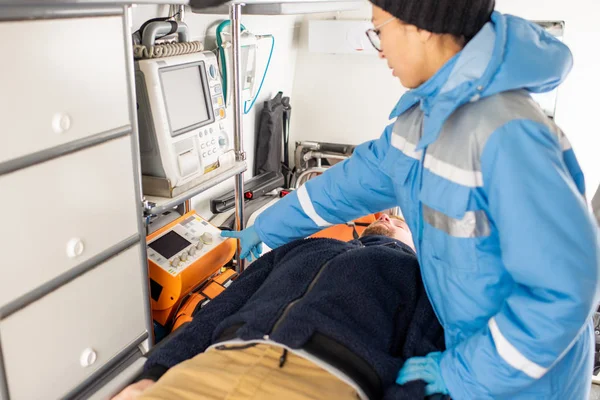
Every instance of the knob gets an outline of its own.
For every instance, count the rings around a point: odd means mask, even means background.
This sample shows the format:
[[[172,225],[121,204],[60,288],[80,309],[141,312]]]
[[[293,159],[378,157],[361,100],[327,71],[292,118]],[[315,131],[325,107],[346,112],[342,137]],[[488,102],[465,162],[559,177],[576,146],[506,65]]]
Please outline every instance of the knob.
[[[217,140],[213,139],[212,140],[210,143],[214,145],[216,141]]]
[[[95,363],[97,359],[97,355],[96,351],[91,348],[86,348],[82,353],[80,357],[80,365],[85,368],[90,366]]]
[[[206,244],[211,244],[213,241],[213,237],[211,233],[207,232],[206,232],[201,235],[201,240]]]
[[[71,118],[68,114],[64,113],[57,113],[53,118],[52,123],[52,127],[55,133],[60,134],[67,132],[71,126]]]
[[[171,260],[171,265],[176,267],[177,266],[178,266],[180,262],[180,258],[178,257],[174,257],[172,261]]]
[[[227,143],[226,139],[224,137],[220,137],[218,142],[220,147],[225,147]]]
[[[197,250],[201,250],[202,249],[204,244],[203,243],[202,241],[199,241],[196,246]]]
[[[68,257],[71,258],[75,258],[79,256],[83,253],[84,249],[84,244],[82,240],[78,238],[73,238],[68,241],[66,251]]]
[[[190,256],[194,256],[196,252],[196,248],[195,247],[191,247],[189,250],[189,254]]]
[[[188,258],[188,253],[186,252],[184,252],[180,254],[180,258],[182,261],[186,261]]]

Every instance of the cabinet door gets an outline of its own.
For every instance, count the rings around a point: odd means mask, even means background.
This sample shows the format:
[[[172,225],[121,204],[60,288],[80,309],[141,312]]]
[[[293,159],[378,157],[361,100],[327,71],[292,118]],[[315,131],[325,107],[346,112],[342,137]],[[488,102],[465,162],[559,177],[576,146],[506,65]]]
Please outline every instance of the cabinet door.
[[[131,344],[145,332],[145,320],[144,305],[142,269],[140,262],[140,246],[136,245],[65,285],[0,322],[0,331],[9,390],[11,399],[35,400],[61,398]]]
[[[2,253],[0,263],[0,307],[130,237],[137,234],[137,218],[130,136],[126,136],[63,157],[0,176],[0,209],[4,210],[2,225]]]
[[[127,85],[122,16],[89,18],[6,22],[0,22],[0,53],[2,57],[0,64],[0,118],[3,122],[0,137],[0,162],[61,145],[88,136],[122,127],[130,124]]]

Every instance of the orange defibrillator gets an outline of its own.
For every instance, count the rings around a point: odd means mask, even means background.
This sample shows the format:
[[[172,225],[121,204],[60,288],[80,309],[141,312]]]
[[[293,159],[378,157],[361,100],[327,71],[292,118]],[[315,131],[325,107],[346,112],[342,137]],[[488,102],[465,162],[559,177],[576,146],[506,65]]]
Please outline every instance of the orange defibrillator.
[[[206,221],[194,211],[190,211],[181,217],[155,232],[147,237],[147,251],[149,270],[151,303],[153,319],[163,326],[169,325],[188,294],[206,283],[208,279],[217,274],[222,267],[231,260],[236,250],[237,244],[235,239],[227,239],[220,236],[220,230]]]

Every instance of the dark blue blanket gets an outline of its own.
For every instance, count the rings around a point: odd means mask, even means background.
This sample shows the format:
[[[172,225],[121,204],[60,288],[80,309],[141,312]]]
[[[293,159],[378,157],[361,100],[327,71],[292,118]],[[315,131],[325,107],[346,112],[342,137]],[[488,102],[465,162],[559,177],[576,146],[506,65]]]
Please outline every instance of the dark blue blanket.
[[[418,263],[413,251],[402,243],[383,236],[371,236],[347,243],[329,239],[311,239],[296,241],[266,254],[249,267],[228,289],[199,312],[194,319],[164,344],[152,352],[145,366],[146,376],[152,376],[202,352],[219,338],[226,328],[240,325],[236,335],[245,340],[261,339],[268,335],[270,339],[293,348],[302,348],[315,333],[324,335],[342,344],[369,364],[379,377],[384,394],[383,399],[424,399],[424,384],[418,381],[402,387],[395,384],[396,375],[406,359],[413,356],[423,356],[430,352],[443,350],[443,331],[431,307],[422,284]]]

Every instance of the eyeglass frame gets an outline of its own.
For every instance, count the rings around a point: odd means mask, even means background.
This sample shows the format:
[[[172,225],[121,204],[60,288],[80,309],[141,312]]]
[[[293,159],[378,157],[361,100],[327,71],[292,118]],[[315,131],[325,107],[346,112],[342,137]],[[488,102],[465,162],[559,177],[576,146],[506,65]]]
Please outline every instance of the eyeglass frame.
[[[371,38],[370,34],[373,33],[377,36],[380,45],[381,39],[380,36],[381,28],[386,25],[395,20],[397,18],[393,17],[392,17],[377,26],[374,27],[366,30],[365,33],[371,44],[378,52],[382,52],[381,48],[374,43],[372,38]]]

